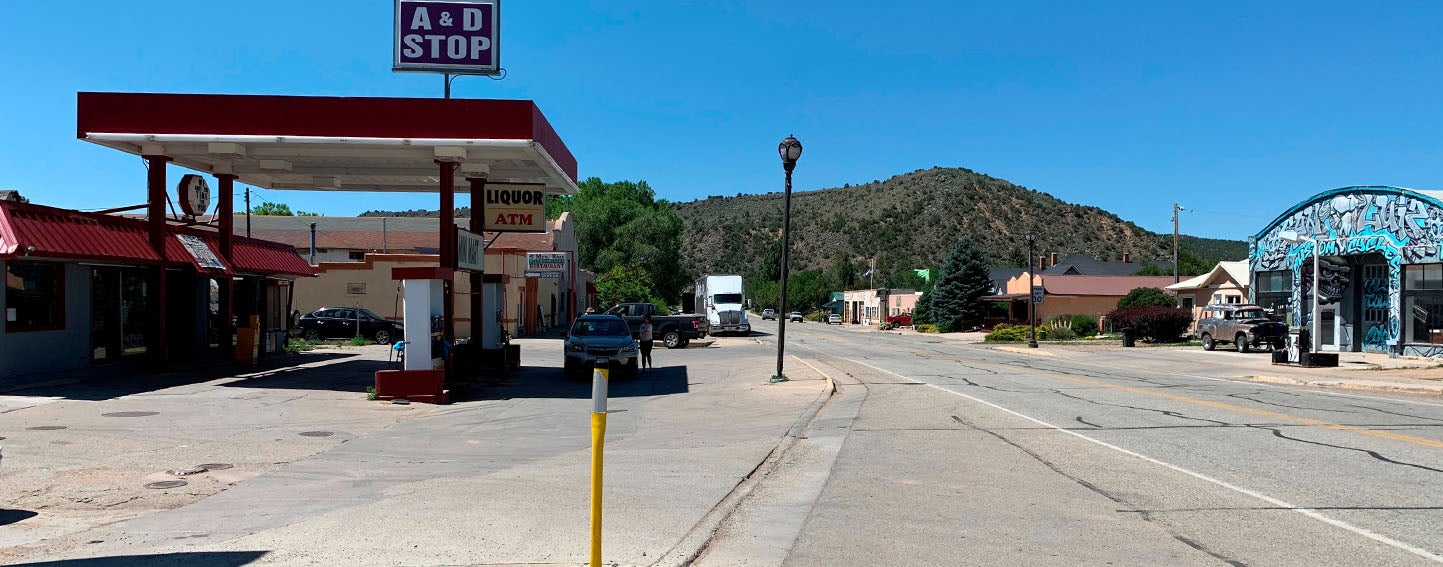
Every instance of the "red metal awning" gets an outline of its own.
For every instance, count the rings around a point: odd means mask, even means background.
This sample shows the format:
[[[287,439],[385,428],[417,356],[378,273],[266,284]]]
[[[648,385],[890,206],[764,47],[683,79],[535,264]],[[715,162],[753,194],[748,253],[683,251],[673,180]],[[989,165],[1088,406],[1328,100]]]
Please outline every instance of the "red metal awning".
[[[241,273],[263,275],[314,276],[316,272],[292,248],[283,244],[242,237],[234,237],[231,262],[226,262],[219,253],[218,233],[194,228],[168,226],[163,259],[151,245],[145,221],[117,216],[83,212],[25,203],[0,202],[0,260],[25,257],[79,260],[120,264],[145,265],[190,265],[203,273],[218,274]],[[196,237],[220,262],[220,268],[205,267],[181,242],[179,235]]]

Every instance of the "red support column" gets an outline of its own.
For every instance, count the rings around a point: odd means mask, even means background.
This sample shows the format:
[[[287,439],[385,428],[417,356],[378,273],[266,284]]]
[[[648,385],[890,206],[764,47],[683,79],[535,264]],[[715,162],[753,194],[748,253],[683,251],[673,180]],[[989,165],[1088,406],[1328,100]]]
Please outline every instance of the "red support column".
[[[218,218],[220,252],[223,260],[229,265],[233,265],[232,257],[234,226],[234,182],[238,177],[233,174],[224,173],[216,175],[219,196],[216,214]],[[231,360],[235,354],[232,342],[234,312],[234,281],[231,276],[220,275],[220,279],[219,342],[219,355],[222,360]]]
[[[456,269],[456,238],[454,195],[455,174],[458,163],[438,160],[434,162],[439,166],[440,188],[440,267],[444,269]],[[454,307],[454,296],[451,289],[452,281],[443,282],[443,339],[452,344],[455,343]]]
[[[162,365],[167,358],[168,343],[166,329],[167,318],[166,309],[166,274],[164,265],[166,236],[167,175],[166,168],[171,158],[163,155],[143,155],[148,167],[147,178],[147,207],[149,240],[153,248],[162,259],[162,264],[155,269],[155,284],[146,298],[149,330],[147,355],[154,364]]]
[[[470,271],[469,274],[471,335],[473,343],[478,351],[483,347],[484,323],[482,309],[483,271]],[[483,224],[484,214],[484,192],[487,179],[483,177],[469,177],[471,215],[469,226],[469,231],[481,236],[484,242]],[[482,255],[482,262],[484,268],[485,252],[483,246]]]

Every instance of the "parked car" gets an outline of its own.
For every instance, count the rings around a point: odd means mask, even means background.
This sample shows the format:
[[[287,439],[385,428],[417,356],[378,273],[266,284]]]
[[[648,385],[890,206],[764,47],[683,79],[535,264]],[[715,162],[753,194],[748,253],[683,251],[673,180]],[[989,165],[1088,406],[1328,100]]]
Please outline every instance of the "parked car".
[[[348,307],[324,307],[301,316],[297,325],[303,337],[309,340],[332,339],[346,339],[359,336],[371,339],[378,343],[389,344],[402,339],[404,335],[402,323],[388,320],[364,308]]]
[[[894,327],[908,327],[912,326],[912,313],[901,313],[903,314],[894,315],[886,318],[886,322],[890,324]]]
[[[1265,346],[1273,350],[1282,349],[1286,339],[1288,329],[1285,323],[1271,321],[1262,307],[1252,304],[1212,304],[1203,308],[1203,317],[1197,323],[1197,333],[1205,350],[1214,350],[1217,344],[1232,344],[1238,352],[1247,352],[1252,348],[1261,348]]]
[[[615,315],[604,314],[600,315],[584,315],[576,320],[569,331],[564,333],[564,360],[563,375],[567,380],[589,375],[596,364],[607,364],[609,371],[619,372],[622,377],[634,378],[638,371],[638,346],[626,321]]]
[[[792,322],[804,322],[804,316],[799,312],[794,311],[788,314],[788,320]]]
[[[827,320],[827,324],[835,324],[842,325],[842,318],[840,314],[829,314]]]
[[[652,319],[653,336],[669,349],[685,348],[690,340],[705,338],[709,331],[705,318],[699,315],[662,315],[652,303],[619,303],[604,313],[617,316],[625,321],[634,337],[639,336],[639,330],[643,316],[650,315]]]
[[[763,310],[761,316],[763,320],[776,320],[776,310],[768,308]]]

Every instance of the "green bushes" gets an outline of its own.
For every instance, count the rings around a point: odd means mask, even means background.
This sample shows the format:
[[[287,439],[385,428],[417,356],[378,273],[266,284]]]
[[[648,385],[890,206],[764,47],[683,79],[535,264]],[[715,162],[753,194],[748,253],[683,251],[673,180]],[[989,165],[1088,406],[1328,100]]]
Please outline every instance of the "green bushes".
[[[1107,316],[1117,328],[1131,327],[1140,338],[1157,342],[1173,342],[1179,340],[1187,330],[1192,320],[1192,310],[1181,308],[1148,306],[1150,307],[1134,307],[1115,310]]]
[[[1071,329],[1079,336],[1090,336],[1098,333],[1098,323],[1097,319],[1089,315],[1079,315],[1071,315]]]
[[[985,336],[984,340],[990,342],[1019,342],[1031,340],[1031,327],[1027,325],[1021,325],[999,324],[993,330]]]
[[[939,331],[937,326],[932,324],[918,324],[915,326],[915,330],[920,333],[938,333]]]
[[[1117,306],[1119,310],[1135,307],[1174,307],[1178,304],[1176,299],[1162,290],[1149,287],[1140,287],[1132,290],[1118,302]]]
[[[1065,326],[1056,326],[1047,328],[1045,336],[1047,340],[1058,341],[1075,340],[1077,335],[1072,328]]]
[[[804,320],[814,322],[824,322],[827,315],[828,314],[824,312],[819,311],[804,315]]]

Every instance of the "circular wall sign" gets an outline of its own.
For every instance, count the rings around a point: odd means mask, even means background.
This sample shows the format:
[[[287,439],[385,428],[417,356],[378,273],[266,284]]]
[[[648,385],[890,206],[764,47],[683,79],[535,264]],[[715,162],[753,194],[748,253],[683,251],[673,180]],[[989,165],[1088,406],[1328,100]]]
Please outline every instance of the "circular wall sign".
[[[179,196],[179,203],[183,212],[188,216],[194,217],[204,215],[210,206],[211,196],[211,191],[204,177],[197,174],[185,174],[181,178],[177,188]]]

